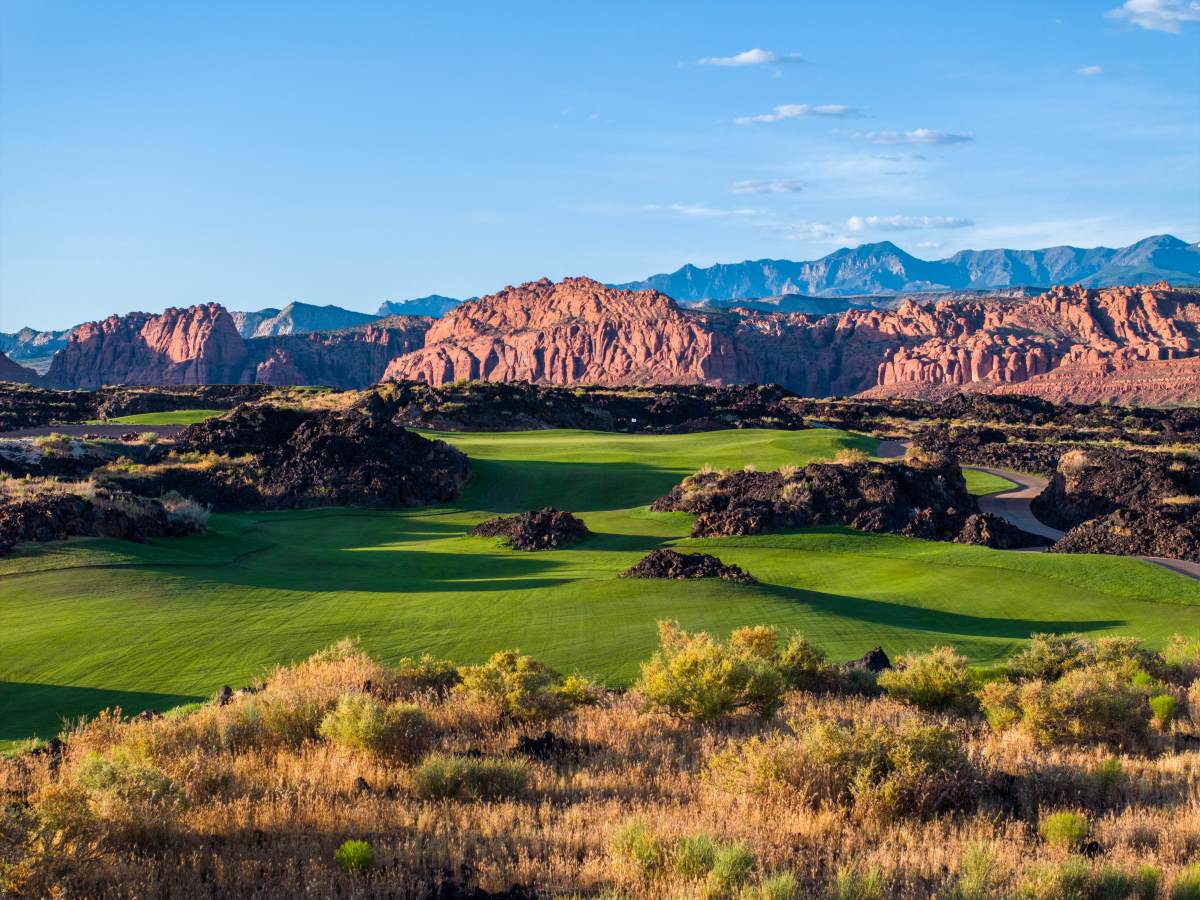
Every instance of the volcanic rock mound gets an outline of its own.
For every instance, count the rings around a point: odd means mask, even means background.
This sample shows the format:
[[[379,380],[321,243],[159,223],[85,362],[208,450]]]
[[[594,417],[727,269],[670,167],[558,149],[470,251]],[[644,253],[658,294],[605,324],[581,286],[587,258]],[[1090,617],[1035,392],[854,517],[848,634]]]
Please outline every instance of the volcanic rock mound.
[[[560,511],[551,506],[514,516],[493,518],[476,525],[469,533],[474,536],[493,537],[502,537],[506,545],[515,550],[530,551],[557,549],[577,542],[590,533],[583,521],[569,512]]]
[[[90,499],[66,491],[48,490],[26,496],[0,498],[0,555],[7,554],[17,543],[59,541],[75,536],[103,536],[141,542],[155,536],[184,535],[201,529],[193,523],[172,518],[160,502],[139,497],[124,492],[98,489]]]
[[[715,578],[749,584],[757,584],[757,579],[736,565],[727,565],[714,556],[702,553],[682,553],[669,549],[656,549],[623,573],[621,577],[669,579],[681,580],[703,578]]]
[[[701,472],[688,478],[651,506],[656,511],[684,511],[698,515],[691,532],[693,537],[753,534],[788,528],[834,525],[847,525],[863,531],[892,533],[932,540],[955,541],[1002,547],[1033,545],[1035,539],[998,518],[978,512],[974,499],[968,494],[961,470],[951,458],[932,457],[918,464],[868,462],[839,464],[819,463],[772,472]]]

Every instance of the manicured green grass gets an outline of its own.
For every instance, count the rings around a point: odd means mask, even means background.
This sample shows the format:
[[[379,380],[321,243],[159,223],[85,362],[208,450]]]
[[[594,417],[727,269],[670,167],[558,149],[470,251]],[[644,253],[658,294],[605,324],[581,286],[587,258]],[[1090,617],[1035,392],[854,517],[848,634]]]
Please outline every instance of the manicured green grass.
[[[687,627],[725,631],[744,624],[773,623],[801,630],[843,660],[881,643],[890,654],[952,642],[980,664],[995,661],[1037,630],[1135,634],[1158,644],[1177,631],[1200,633],[1200,584],[1134,559],[1006,552],[833,529],[737,538],[690,540],[690,516],[649,512],[646,504],[702,465],[770,468],[827,456],[846,446],[871,450],[872,441],[830,429],[799,432],[744,430],[689,435],[641,436],[561,431],[443,436],[472,456],[474,473],[459,503],[430,509],[390,512],[334,509],[214,516],[208,536],[142,544],[90,539],[26,550],[0,561],[0,742],[54,732],[61,715],[79,715],[119,702],[127,711],[168,706],[252,681],[270,663],[298,659],[344,636],[359,636],[367,650],[386,660],[427,651],[468,662],[505,647],[519,647],[561,669],[591,672],[616,685],[629,683],[655,644],[655,620],[676,617]],[[568,550],[520,554],[464,532],[495,512],[520,511],[549,504],[581,514],[594,534]],[[616,576],[651,549],[665,544],[710,551],[758,576],[762,584],[625,580]]]
[[[990,473],[975,469],[965,468],[964,473],[968,491],[975,496],[982,496],[1004,492],[1018,487],[1013,481]]]
[[[119,424],[142,425],[186,425],[200,422],[224,414],[228,410],[208,409],[187,409],[169,411],[135,414],[100,420],[90,420],[84,424]]]

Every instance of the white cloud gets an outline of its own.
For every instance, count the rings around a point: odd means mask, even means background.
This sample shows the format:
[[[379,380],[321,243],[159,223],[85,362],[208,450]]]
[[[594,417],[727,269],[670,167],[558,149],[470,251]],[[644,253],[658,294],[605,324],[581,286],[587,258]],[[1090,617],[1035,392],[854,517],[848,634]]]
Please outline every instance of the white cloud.
[[[764,215],[764,210],[753,208],[722,208],[690,203],[674,203],[667,206],[652,204],[643,207],[649,211],[670,211],[687,217],[704,218],[752,218]]]
[[[1089,65],[1076,70],[1078,75],[1086,77],[1094,76],[1102,73],[1104,69],[1099,65]]]
[[[917,145],[948,145],[972,142],[976,139],[971,134],[947,132],[923,128],[919,128],[904,132],[883,131],[879,132],[862,132],[854,134],[854,138],[877,144],[894,145],[906,144]]]
[[[778,54],[774,52],[755,48],[727,57],[711,57],[698,60],[697,64],[702,65],[728,67],[739,67],[772,64],[799,63],[805,61],[799,54]]]
[[[924,216],[893,215],[889,216],[851,216],[846,223],[846,227],[850,232],[855,233],[871,230],[880,230],[891,231],[954,228],[961,228],[973,226],[974,222],[967,218],[951,216]]]
[[[762,181],[742,180],[734,183],[732,189],[734,194],[744,195],[749,194],[772,194],[799,193],[804,189],[799,181],[784,180]]]
[[[736,124],[741,125],[756,123],[771,123],[791,119],[815,117],[852,118],[860,116],[861,111],[853,107],[837,104],[831,104],[812,106],[808,104],[787,104],[774,107],[772,112],[760,115],[739,117],[735,119]]]
[[[1106,13],[1107,17],[1115,19],[1126,19],[1132,24],[1144,29],[1179,34],[1186,23],[1200,21],[1200,3],[1195,0],[1127,0],[1121,6]]]
[[[790,240],[802,241],[825,240],[835,236],[839,230],[833,225],[825,222],[807,221],[789,223],[785,228],[785,237]]]

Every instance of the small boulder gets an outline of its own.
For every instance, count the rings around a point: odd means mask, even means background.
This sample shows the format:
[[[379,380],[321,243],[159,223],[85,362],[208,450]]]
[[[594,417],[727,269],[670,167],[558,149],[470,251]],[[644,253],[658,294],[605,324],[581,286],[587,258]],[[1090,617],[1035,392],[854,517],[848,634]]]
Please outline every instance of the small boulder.
[[[881,646],[877,646],[858,659],[847,662],[843,666],[844,671],[866,671],[876,673],[892,668],[890,659]]]

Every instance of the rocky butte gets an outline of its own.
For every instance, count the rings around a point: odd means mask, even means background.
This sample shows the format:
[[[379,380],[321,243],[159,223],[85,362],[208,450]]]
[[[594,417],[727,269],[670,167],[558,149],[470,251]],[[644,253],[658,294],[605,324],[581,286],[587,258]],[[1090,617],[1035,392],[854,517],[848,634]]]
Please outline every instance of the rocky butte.
[[[81,325],[71,331],[65,347],[56,354],[43,381],[49,387],[94,389],[109,384],[164,385],[264,383],[277,385],[320,384],[343,388],[364,387],[379,380],[388,362],[396,356],[421,347],[430,318],[404,317],[374,321],[364,326],[336,331],[246,339],[241,336],[233,317],[219,304],[211,303],[182,309],[171,308],[159,315],[138,312]]]
[[[1002,302],[984,300],[905,303],[893,310],[857,309],[829,316],[761,312],[737,308],[723,312],[685,311],[663,293],[610,288],[587,278],[571,278],[557,284],[542,279],[458,306],[428,330],[424,349],[391,361],[383,378],[440,384],[461,379],[567,384],[778,383],[801,394],[817,396],[860,393],[932,395],[949,390],[1013,390],[1026,383],[1030,392],[1059,399],[1073,398],[1077,390],[1155,403],[1156,392],[1171,400],[1200,399],[1195,357],[1200,349],[1198,293],[1175,291],[1168,284],[1091,290],[1078,287],[1057,287],[1033,299]]]

